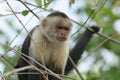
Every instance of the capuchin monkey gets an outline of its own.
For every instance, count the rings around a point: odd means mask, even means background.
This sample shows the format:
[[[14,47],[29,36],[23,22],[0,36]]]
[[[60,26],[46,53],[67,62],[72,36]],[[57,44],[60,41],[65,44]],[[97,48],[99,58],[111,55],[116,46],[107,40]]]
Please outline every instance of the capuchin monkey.
[[[22,54],[23,53],[33,58],[41,64],[45,66],[49,69],[55,73],[60,74],[64,74],[64,71],[68,57],[69,53],[69,48],[68,44],[71,30],[72,29],[72,25],[71,21],[68,17],[68,16],[61,12],[54,12],[50,14],[47,17],[42,20],[41,24],[34,28],[28,36],[23,44],[22,50]],[[41,73],[40,76],[35,74],[31,74],[29,75],[18,75],[19,79],[20,80],[47,80],[43,77]],[[18,60],[17,68],[20,67],[26,66],[26,63],[21,57],[19,61]],[[59,79],[52,76],[48,76],[48,80],[59,80]],[[30,63],[31,63],[36,66],[36,67],[41,69],[41,67],[34,62],[30,60],[29,59]],[[28,71],[32,72],[31,70]],[[26,78],[27,76],[28,78],[28,79]],[[22,77],[24,76],[25,78]],[[28,66],[28,63],[27,64]]]
[[[69,47],[68,45],[70,34],[72,27],[72,23],[68,16],[65,14],[61,12],[54,12],[50,14],[47,17],[42,20],[41,24],[35,27],[30,33],[25,40],[23,44],[21,52],[24,54],[33,58],[41,64],[45,66],[49,69],[55,73],[60,74],[66,74],[73,69],[73,65],[72,64],[68,58],[69,54],[75,63],[76,65],[80,58],[86,46],[92,37],[93,33],[98,32],[99,30],[99,28],[95,26],[93,26],[90,28],[94,30],[92,31],[86,30],[81,38],[80,38],[71,52],[69,52]],[[46,80],[43,76],[42,74],[19,74],[18,76],[19,80]],[[37,64],[33,61],[28,59],[27,57],[23,56],[25,59],[27,59],[25,60],[21,57],[20,58],[18,61],[18,63],[15,67],[15,68],[19,68],[24,67],[30,65],[27,61],[26,61],[27,60],[36,67],[40,69],[41,69],[45,70],[42,68]],[[48,75],[48,80],[59,80],[59,79],[53,76]],[[25,70],[18,73],[25,73],[34,72],[36,71],[30,70]]]

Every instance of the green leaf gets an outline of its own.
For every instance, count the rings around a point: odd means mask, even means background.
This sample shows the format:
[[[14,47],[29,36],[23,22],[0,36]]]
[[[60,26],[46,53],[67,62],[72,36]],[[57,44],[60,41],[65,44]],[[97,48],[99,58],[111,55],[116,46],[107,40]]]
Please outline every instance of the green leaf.
[[[48,6],[47,2],[48,1],[44,0],[44,8],[46,9]]]
[[[2,14],[0,14],[0,17],[5,16]]]
[[[13,24],[11,20],[7,19],[5,20],[8,26],[13,26]]]
[[[27,10],[23,10],[22,13],[23,17],[24,16],[28,15],[29,11]]]
[[[70,6],[75,3],[75,0],[69,0],[69,2]]]
[[[42,0],[35,0],[35,2],[39,7],[42,6]]]
[[[111,68],[108,72],[107,70],[106,79],[104,80],[120,80],[120,72],[118,71],[113,67],[114,68]]]
[[[48,2],[52,2],[54,0],[48,0]]]
[[[70,3],[73,4],[75,3],[75,0],[70,0]]]
[[[3,35],[4,34],[3,31],[0,30],[0,35]]]

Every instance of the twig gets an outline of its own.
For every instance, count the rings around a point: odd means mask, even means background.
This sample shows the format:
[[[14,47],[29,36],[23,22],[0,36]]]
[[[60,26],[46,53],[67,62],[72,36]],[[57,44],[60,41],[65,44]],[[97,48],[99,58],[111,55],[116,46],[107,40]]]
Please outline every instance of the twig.
[[[69,55],[68,59],[69,58],[76,71],[77,73],[81,79],[81,80],[85,80],[82,76],[81,74],[76,67],[75,63],[73,61]]]
[[[77,33],[82,29],[83,26],[84,27],[86,23],[87,23],[91,16],[92,18],[92,15],[94,19],[95,17],[102,8],[104,4],[105,4],[107,0],[105,0],[102,6],[97,10],[98,9],[93,9],[90,13],[88,17],[85,22],[81,25],[79,26],[81,26],[76,32],[71,35],[73,36]],[[100,1],[96,4],[97,6]],[[96,14],[93,13],[96,11]],[[72,18],[71,20],[73,21]],[[76,23],[76,22],[75,21],[75,23]]]
[[[28,56],[22,53],[15,50],[15,49],[8,47],[16,53],[18,53],[26,57],[30,60],[31,60],[37,64],[41,67],[45,69],[46,70],[51,73],[52,76],[56,77],[61,80],[64,80],[62,78],[52,71],[47,68],[43,65],[41,64],[37,61],[31,57]],[[40,70],[36,67],[35,68],[36,70]]]
[[[88,56],[89,56],[97,49],[105,43],[111,39],[108,38],[106,39],[100,43],[94,48],[93,47],[92,51],[90,51],[88,55],[83,59],[82,58],[81,62],[88,58]],[[114,35],[110,37],[116,36],[117,35]]]
[[[17,1],[21,2],[32,14],[36,17],[36,18],[40,20],[40,18],[28,7],[23,1],[19,0]]]
[[[73,78],[70,76],[69,76],[58,74],[62,77],[67,78],[71,80],[79,80],[75,78]]]
[[[120,45],[120,41],[113,39],[113,38],[99,32],[95,33],[99,35],[100,35],[100,36],[110,40],[111,41],[115,43]],[[76,20],[71,19],[71,20],[80,26],[82,26],[82,24],[75,21]],[[84,28],[93,32],[94,32],[91,28],[84,26],[83,25]]]
[[[19,68],[11,71],[2,75],[0,75],[0,77],[3,77],[1,78],[5,77],[10,76],[8,75],[15,74],[17,72],[26,70],[27,69],[31,69],[35,67],[33,66],[28,66],[20,68]]]
[[[10,5],[7,1],[8,0],[5,0],[7,4],[17,19],[26,31],[30,37],[31,39],[31,40],[35,46],[35,47],[40,54],[41,52],[40,51],[37,46],[36,46],[34,41],[32,37],[31,36],[31,35],[27,29],[26,28],[24,24],[20,21],[18,17],[15,13]],[[44,60],[41,56],[41,53],[40,55],[41,58],[42,62],[41,60],[42,64],[46,65],[44,64]]]
[[[41,67],[49,72],[49,75],[51,75],[61,80],[65,80],[62,78],[57,74],[47,68],[43,65],[41,64],[37,61],[31,57],[28,56],[20,52],[19,52],[13,48],[12,48],[8,46],[6,47],[10,49],[8,50],[11,50],[16,53],[18,54],[22,54],[21,55],[26,57],[30,60],[31,60]],[[40,73],[42,71],[40,70],[36,67],[33,65],[27,60],[27,62],[33,66],[34,66],[34,67],[37,71],[38,69]],[[0,43],[0,45],[4,45],[2,44]],[[24,57],[23,56],[23,58],[24,58]],[[26,59],[25,60],[26,62]],[[43,74],[43,73],[42,72],[42,74]]]

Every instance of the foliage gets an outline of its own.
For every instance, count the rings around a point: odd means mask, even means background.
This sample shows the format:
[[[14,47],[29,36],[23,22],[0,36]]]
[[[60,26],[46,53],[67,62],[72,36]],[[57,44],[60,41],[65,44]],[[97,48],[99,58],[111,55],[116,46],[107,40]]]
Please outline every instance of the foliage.
[[[86,59],[95,57],[92,63],[93,64],[89,66],[89,70],[85,72],[82,72],[82,74],[86,79],[87,80],[118,80],[120,79],[119,74],[120,76],[120,52],[119,48],[120,44],[114,42],[98,34],[96,34],[92,39],[86,49],[86,52],[88,56]],[[4,32],[8,30],[6,30],[0,29],[0,55],[1,61],[5,66],[4,74],[5,73],[11,71],[15,65],[17,61],[19,56],[14,51],[14,49],[18,51],[20,51],[20,46],[21,48],[22,43],[18,44],[13,43],[15,42],[16,39],[15,36],[11,38],[11,34],[17,34],[19,36],[18,41],[24,37],[25,37],[25,32],[27,31],[22,31],[22,30],[19,25],[21,25],[21,23],[17,23],[17,25],[14,21],[13,18],[9,17],[10,16],[18,15],[23,17],[24,18],[31,16],[32,11],[36,14],[38,14],[38,11],[35,9],[39,9],[44,11],[51,12],[55,10],[53,6],[53,8],[49,8],[49,5],[52,3],[56,2],[58,0],[33,0],[32,2],[36,3],[32,5],[30,4],[33,4],[29,2],[24,5],[27,5],[32,6],[31,11],[27,8],[25,6],[24,9],[20,10],[19,9],[14,11],[12,13],[11,9],[9,12],[7,9],[7,14],[1,13],[0,14],[0,19],[4,18],[4,20],[3,20],[5,25],[1,25],[1,27],[6,26],[10,26],[6,28],[11,31],[11,33],[7,32]],[[80,15],[84,13],[85,14],[86,14],[89,19],[88,19],[86,24],[83,26],[87,26],[92,24],[90,23],[93,22],[101,28],[100,34],[101,33],[114,39],[118,41],[120,41],[120,32],[115,29],[115,25],[116,21],[120,20],[120,12],[115,12],[115,10],[119,10],[119,4],[120,4],[119,0],[83,0],[83,1],[85,4],[85,6],[81,8],[82,7],[77,7],[74,11],[75,14]],[[81,1],[78,0],[69,0],[69,8],[72,12],[72,6],[73,6]],[[110,54],[112,54],[113,55],[115,59],[112,59],[113,62],[107,62],[109,59]],[[78,80],[79,79],[77,74],[73,74],[69,76],[77,76]],[[5,79],[7,80],[8,79],[13,80],[9,77]],[[80,33],[76,36],[80,36],[82,34]],[[22,22],[19,18],[18,22]],[[107,50],[109,53],[103,51]],[[28,23],[26,21],[26,23],[23,21],[24,24]],[[74,40],[77,40],[77,37],[75,36],[76,39]],[[14,54],[12,57],[11,54]],[[82,21],[83,23],[86,21]],[[97,70],[95,69],[93,68],[97,68]],[[41,13],[40,10],[39,13]]]
[[[27,10],[23,10],[22,13],[23,17],[24,16],[28,15],[29,11]]]

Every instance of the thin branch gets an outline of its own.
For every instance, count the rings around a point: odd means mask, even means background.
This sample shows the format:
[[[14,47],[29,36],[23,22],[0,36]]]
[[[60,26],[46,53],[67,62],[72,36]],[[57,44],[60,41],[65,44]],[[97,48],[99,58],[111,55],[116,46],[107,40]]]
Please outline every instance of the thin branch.
[[[73,36],[81,30],[84,25],[85,27],[85,25],[88,21],[94,12],[96,10],[92,10],[87,19],[86,20],[76,32],[71,35]],[[71,18],[71,20],[72,20],[72,19]]]
[[[8,46],[5,46],[9,48],[10,51],[11,49],[14,53],[21,54],[21,55],[26,57],[30,60],[31,60],[44,69],[50,73],[50,75],[51,75],[61,80],[63,80],[63,78],[62,78],[57,74],[47,68],[43,65],[41,64],[33,58],[24,54],[20,52],[19,52],[13,48],[12,48]],[[40,72],[42,72],[40,70],[29,62],[27,60],[27,62],[33,66],[34,66],[34,68]],[[4,45],[0,43],[0,45],[4,46]],[[23,56],[23,58],[24,58],[24,57]]]
[[[19,0],[17,1],[21,2],[32,14],[36,17],[36,18],[40,20],[40,18],[28,7],[23,1]]]
[[[69,58],[76,71],[79,76],[81,79],[81,80],[85,80],[81,74],[78,70],[74,62],[69,55],[68,59]]]
[[[100,47],[105,43],[111,39],[109,38],[106,39],[100,43],[94,48],[93,47],[92,51],[90,51],[88,55],[83,59],[82,58],[81,62],[88,58],[94,51]],[[111,36],[111,38],[117,35],[118,34]]]
[[[28,59],[33,61],[38,65],[46,70],[51,73],[52,76],[56,77],[61,80],[64,80],[62,78],[52,71],[47,68],[43,65],[41,64],[33,58],[22,53],[17,51],[14,49],[10,47],[9,46],[10,50],[13,50],[13,52],[18,53],[28,58]],[[35,68],[37,70],[38,70],[36,66]]]
[[[8,2],[6,1],[8,0],[5,0],[7,4],[17,19],[26,31],[31,39],[31,40],[33,43],[38,52],[41,53],[40,51],[36,45],[34,40],[29,32],[26,28],[24,24],[20,21],[18,17],[14,12],[12,8]],[[44,60],[42,56],[41,55],[40,53],[40,55],[42,64],[45,66]]]
[[[16,35],[10,43],[9,45],[11,45],[19,35],[23,30],[25,28],[22,28]],[[30,18],[26,23],[25,26],[32,20],[33,16],[31,17]]]
[[[96,13],[92,16],[93,20],[102,9],[105,4],[107,1],[108,0],[104,0],[103,4],[100,6],[100,9],[99,7],[97,11],[96,9]],[[98,1],[98,3],[99,3],[99,2]]]
[[[16,72],[23,71],[27,69],[31,69],[35,67],[33,66],[27,66],[25,67],[19,68],[6,73],[2,75],[0,75],[1,78],[6,77],[12,74],[15,74]]]
[[[29,32],[24,25],[19,19],[15,13],[10,5],[7,0],[5,0],[10,9],[13,13],[17,19],[21,24],[27,32],[28,34]]]
[[[100,8],[99,7],[97,11],[97,8],[92,10],[89,15],[87,19],[86,20],[76,32],[71,35],[73,36],[77,33],[83,28],[81,27],[84,27],[86,23],[87,23],[91,16],[92,18],[92,15],[94,19],[95,17],[98,13],[99,11],[100,13],[100,11],[103,7],[107,0],[105,0]],[[100,1],[96,4],[98,7],[98,3],[100,3]],[[95,12],[96,10],[96,14]],[[95,13],[95,14],[94,15],[94,13]]]
[[[95,33],[106,39],[108,39],[113,42],[120,45],[120,41],[113,39],[113,38],[106,35],[102,33],[99,32]],[[82,24],[77,22],[78,21],[76,21],[72,19],[71,18],[72,21],[80,26],[82,26]],[[92,29],[86,26],[83,26],[84,28],[93,32],[94,32]]]
[[[46,10],[47,9],[41,7],[49,4],[55,0],[51,0],[51,1],[43,5],[39,6],[35,5],[25,1],[22,2],[29,5],[30,5],[34,7],[39,8]],[[18,1],[19,1],[20,0],[18,0]]]
[[[71,80],[79,80],[75,78],[73,78],[70,76],[69,76],[58,74],[62,77],[67,78]]]

